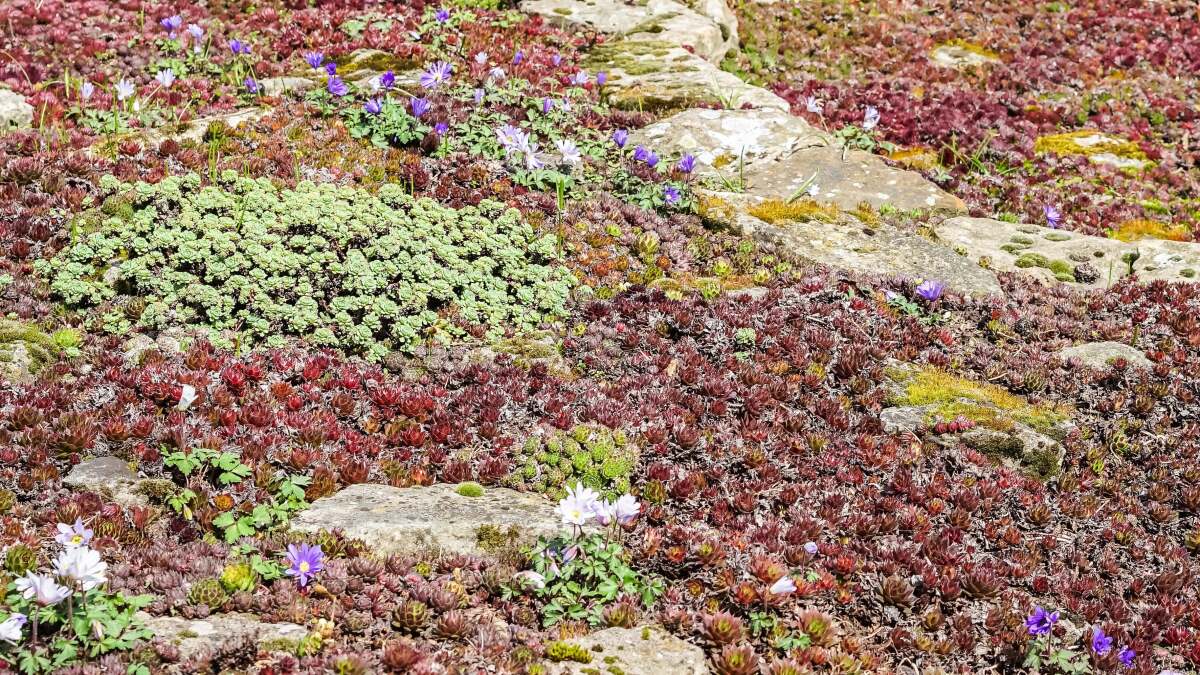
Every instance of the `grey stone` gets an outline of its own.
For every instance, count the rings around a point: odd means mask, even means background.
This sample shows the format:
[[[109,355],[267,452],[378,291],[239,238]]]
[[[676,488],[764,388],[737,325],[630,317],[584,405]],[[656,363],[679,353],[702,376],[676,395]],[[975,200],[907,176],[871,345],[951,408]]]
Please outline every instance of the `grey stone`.
[[[32,123],[34,110],[33,106],[28,103],[23,96],[14,91],[0,87],[0,133],[12,128],[26,127]]]
[[[116,502],[124,506],[144,506],[147,502],[146,498],[135,491],[140,481],[139,477],[130,467],[128,462],[113,456],[103,456],[83,461],[72,468],[63,480],[63,484],[69,488],[85,490],[109,496]]]
[[[864,276],[904,277],[920,281],[934,279],[944,282],[950,290],[964,295],[983,296],[1000,294],[1002,290],[994,274],[948,248],[937,244],[924,237],[886,225],[870,228],[848,216],[836,223],[816,222],[792,222],[774,225],[746,213],[745,208],[754,202],[742,200],[738,194],[702,192],[702,196],[724,200],[728,209],[710,208],[707,215],[728,225],[745,235],[770,243],[789,253],[814,262]]]
[[[152,617],[144,613],[138,613],[154,636],[176,646],[179,650],[182,660],[219,652],[223,646],[245,640],[253,641],[260,647],[267,648],[276,647],[285,652],[287,646],[305,637],[309,633],[305,627],[291,623],[265,623],[250,615],[237,613],[215,614],[203,620],[192,620],[176,617]]]
[[[631,628],[610,628],[566,641],[589,650],[593,659],[587,664],[567,661],[547,664],[547,675],[584,675],[590,673],[622,673],[626,675],[707,675],[710,671],[703,649],[676,637],[656,625]]]
[[[967,209],[961,200],[945,192],[916,172],[888,166],[880,156],[861,151],[845,151],[838,147],[810,147],[796,151],[778,162],[760,163],[745,174],[748,195],[764,199],[788,200],[802,189],[811,189],[810,196],[821,202],[831,202],[844,209],[852,209],[864,202],[876,208],[886,205],[902,210],[940,210],[963,214]]]
[[[1152,239],[1129,242],[1025,224],[1017,224],[985,218],[956,217],[934,225],[933,230],[939,242],[962,252],[973,260],[993,270],[1018,272],[1049,282],[1064,282],[1092,288],[1105,288],[1130,273],[1129,257],[1136,254],[1132,267],[1140,281],[1160,280],[1183,282],[1194,281],[1200,270],[1200,244]],[[1099,275],[1071,273],[1073,269],[1085,264],[1097,271]],[[1058,268],[1059,272],[1043,265],[1043,261]]]
[[[168,126],[148,131],[143,135],[148,143],[155,143],[170,138],[182,143],[186,141],[202,142],[206,131],[212,123],[221,122],[231,128],[236,128],[246,123],[251,123],[260,119],[271,111],[267,108],[244,108],[227,113],[194,119],[175,126]]]
[[[21,340],[5,345],[0,353],[0,381],[10,384],[26,384],[34,380],[35,360],[26,343]]]
[[[914,432],[921,428],[927,418],[931,408],[927,406],[902,406],[882,409],[879,414],[884,433],[891,433]]]
[[[1142,368],[1150,368],[1153,364],[1142,352],[1128,345],[1118,342],[1104,341],[1077,345],[1062,350],[1058,355],[1064,359],[1076,359],[1082,362],[1087,367],[1099,369],[1106,369],[1113,360],[1122,359],[1132,366]]]
[[[780,159],[798,150],[829,145],[831,141],[827,134],[814,128],[801,118],[777,109],[735,110],[692,109],[678,113],[634,132],[630,136],[630,144],[651,147],[664,156],[673,157],[688,153],[696,156],[698,173],[714,175],[720,173],[731,179],[736,177],[740,171]],[[721,164],[720,169],[714,169],[714,164]]]
[[[505,532],[514,527],[517,541],[530,542],[540,535],[552,536],[564,530],[550,500],[540,495],[517,492],[511,489],[488,487],[480,497],[465,497],[456,493],[454,485],[402,488],[373,484],[355,484],[335,494],[318,500],[292,520],[292,530],[305,533],[341,528],[347,536],[362,539],[375,553],[408,552],[435,549],[454,553],[485,554],[478,544],[481,527],[490,526]]]
[[[938,65],[958,69],[982,66],[1000,62],[1000,59],[985,52],[968,48],[960,44],[945,44],[934,48],[930,53],[929,57],[932,62]]]
[[[542,16],[551,24],[566,28],[595,30],[602,33],[628,38],[657,40],[678,47],[691,47],[695,53],[712,63],[719,64],[729,50],[737,47],[736,21],[722,0],[703,0],[697,3],[702,12],[674,0],[650,0],[636,4],[629,4],[620,0],[526,0],[520,4],[522,11]],[[718,4],[725,8],[723,13],[717,8]]]
[[[1031,471],[1042,477],[1051,476],[1059,472],[1065,449],[1053,439],[1034,430],[1023,424],[1013,422],[1012,429],[1002,430],[980,427],[959,434],[955,437],[968,446],[976,449],[1005,464]]]
[[[791,107],[785,100],[764,89],[747,84],[736,76],[720,69],[703,58],[669,42],[658,40],[627,39],[599,45],[592,49],[583,66],[590,72],[604,71],[609,74],[605,94],[610,104],[621,109],[663,113],[676,112],[706,104],[738,109],[744,105],[788,111]]]
[[[267,78],[260,81],[261,92],[268,96],[280,96],[289,92],[303,93],[315,87],[317,83],[310,79],[302,77],[283,76],[285,77],[279,77]]]

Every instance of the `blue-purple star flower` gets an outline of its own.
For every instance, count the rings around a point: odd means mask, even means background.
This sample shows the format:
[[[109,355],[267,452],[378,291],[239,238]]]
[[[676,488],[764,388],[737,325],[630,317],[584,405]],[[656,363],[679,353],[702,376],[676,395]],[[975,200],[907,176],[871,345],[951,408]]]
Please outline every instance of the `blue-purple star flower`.
[[[96,86],[89,81],[84,81],[79,88],[79,93],[81,100],[86,101],[90,99],[94,94]]]
[[[243,42],[236,38],[229,41],[228,46],[231,52],[235,55],[249,55],[251,50],[249,44]]]
[[[483,101],[485,91],[481,88],[475,88],[473,96],[473,100],[476,105],[480,105]]]
[[[434,127],[434,132],[439,136],[444,136],[449,130],[448,124],[445,122],[438,122]]]
[[[438,61],[431,64],[428,69],[421,74],[420,79],[420,84],[423,88],[432,90],[444,83],[449,81],[452,71],[452,67],[448,62],[442,61]]]
[[[324,54],[320,51],[311,51],[303,53],[303,58],[308,66],[314,69],[320,69],[324,62]]]
[[[259,93],[260,87],[257,81],[252,77],[248,77],[244,79],[244,84],[250,94],[255,94]]]
[[[542,110],[543,114],[548,114],[552,111],[554,107],[554,103],[553,99],[547,97],[543,99],[542,106]]]
[[[916,294],[930,303],[937,301],[943,294],[945,287],[944,281],[932,280],[926,280],[916,287]]]
[[[512,65],[518,65],[522,63],[524,59],[523,51],[519,50],[515,52],[512,61]]]
[[[656,166],[659,160],[658,156],[652,151],[640,145],[635,148],[634,155],[635,160],[644,162],[648,166],[652,168]]]
[[[434,19],[439,23],[443,23],[447,22],[450,18],[450,11],[445,8],[440,8],[435,12]]]
[[[395,75],[392,70],[388,70],[379,77],[379,84],[380,88],[386,91],[389,90],[395,86]]]
[[[1059,619],[1059,611],[1048,612],[1043,608],[1038,606],[1025,622],[1030,635],[1039,636],[1049,634]]]
[[[324,67],[327,76],[332,76],[336,74],[338,68],[336,63],[331,61],[325,64]]]
[[[615,145],[620,149],[624,148],[628,140],[629,134],[625,129],[616,129],[612,135],[612,139]]]
[[[1062,220],[1062,214],[1054,205],[1044,205],[1043,211],[1046,221],[1048,227],[1057,229],[1060,225]]]
[[[364,105],[364,109],[368,114],[377,115],[382,112],[383,104],[382,100],[378,98],[367,99]]]
[[[422,98],[415,98],[411,100],[410,107],[412,115],[418,119],[428,112],[431,106],[430,102],[426,99]]]
[[[160,26],[167,31],[170,38],[175,38],[178,30],[182,27],[183,21],[182,17],[179,15],[171,15],[160,20]]]
[[[1108,653],[1112,648],[1113,638],[1107,635],[1101,627],[1095,627],[1091,641],[1091,648],[1096,654],[1102,656]]]
[[[596,75],[595,81],[597,85],[602,87],[606,84],[607,80],[607,73],[604,71],[599,71]]]
[[[324,554],[319,545],[314,547],[304,543],[297,547],[295,544],[289,544],[287,548],[288,552],[286,556],[289,566],[285,573],[290,576],[296,577],[299,585],[305,587],[315,574],[323,570],[323,562]]]
[[[696,159],[692,154],[684,154],[677,164],[677,167],[679,171],[685,174],[690,174],[694,170]]]
[[[200,41],[204,35],[204,31],[202,27],[198,25],[193,23],[188,25],[187,31],[196,42]]]
[[[343,97],[349,93],[349,86],[339,77],[335,75],[328,78],[326,90],[332,95],[338,97]]]
[[[1124,667],[1128,668],[1132,667],[1136,654],[1134,650],[1127,646],[1124,646],[1118,653],[1118,660]]]
[[[562,59],[561,55],[556,53],[552,55],[551,60],[552,65],[556,67],[560,65]]]
[[[675,205],[680,199],[680,192],[674,187],[669,185],[664,188],[664,200],[667,205]]]

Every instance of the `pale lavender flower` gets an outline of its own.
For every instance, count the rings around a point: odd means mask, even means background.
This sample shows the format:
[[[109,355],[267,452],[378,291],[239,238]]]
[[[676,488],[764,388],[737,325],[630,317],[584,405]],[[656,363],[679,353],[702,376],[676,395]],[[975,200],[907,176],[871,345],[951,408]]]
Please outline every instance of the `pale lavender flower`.
[[[554,107],[554,103],[553,99],[547,97],[543,99],[542,108],[543,114],[548,114],[552,111]]]
[[[476,105],[480,105],[483,101],[485,91],[481,88],[475,88],[473,96],[473,100]]]
[[[81,100],[85,101],[89,100],[95,94],[95,85],[88,81],[84,81],[80,86],[79,93]]]
[[[170,88],[176,79],[175,75],[171,69],[162,69],[156,74],[155,79],[163,88]]]
[[[514,576],[521,584],[526,585],[536,590],[545,589],[546,581],[544,576],[532,570],[526,570],[519,572]]]
[[[410,109],[413,116],[418,119],[424,115],[430,109],[431,105],[427,99],[421,98],[413,98],[410,103]]]
[[[868,106],[865,111],[862,126],[863,129],[867,131],[873,130],[878,124],[881,118],[879,110],[873,106]]]
[[[808,96],[806,99],[806,110],[810,113],[819,115],[823,114],[823,102],[819,101],[815,96]]]
[[[573,487],[568,487],[566,495],[558,504],[555,510],[561,518],[564,524],[579,526],[584,525],[594,517],[594,507],[600,496],[592,489],[584,486],[580,481]]]
[[[808,555],[815,556],[819,551],[819,546],[814,542],[811,541],[804,544],[803,548]]]
[[[797,589],[793,579],[789,576],[785,575],[772,584],[768,591],[772,595],[788,595],[795,592]]]
[[[624,494],[615,501],[614,506],[614,514],[619,524],[626,525],[630,523],[636,518],[640,511],[640,505],[637,499],[629,494]]]
[[[452,70],[452,66],[448,62],[442,61],[438,61],[431,64],[428,69],[421,74],[420,79],[420,85],[426,89],[434,89],[444,83],[449,81]]]
[[[560,65],[562,59],[561,55],[555,53],[551,58],[552,65],[556,67]]]
[[[86,547],[78,547],[63,550],[56,559],[54,565],[54,571],[57,576],[70,579],[78,584],[83,591],[88,591],[106,582],[107,564],[101,560],[99,553]]]
[[[38,575],[31,571],[27,571],[25,576],[14,580],[14,588],[22,594],[24,598],[33,600],[39,605],[45,607],[52,606],[57,604],[71,595],[71,590],[57,583],[53,577],[48,575]]]
[[[603,500],[598,500],[593,504],[592,511],[592,515],[598,524],[606,527],[612,523],[615,517],[615,503]]]
[[[514,53],[512,61],[512,65],[518,65],[522,63],[524,59],[523,51],[519,50]]]
[[[590,77],[587,72],[581,70],[574,74],[570,79],[570,83],[576,86],[583,87],[587,85],[590,80]]]
[[[187,31],[193,39],[193,40],[198,42],[203,39],[204,31],[202,27],[197,24],[188,24]]]
[[[477,64],[484,65],[488,62],[488,55],[486,51],[479,51],[474,57],[474,59]]]
[[[132,82],[123,78],[119,80],[115,86],[116,97],[118,101],[123,101],[135,94],[136,87]]]
[[[93,536],[93,530],[86,527],[83,523],[81,519],[77,517],[73,525],[69,525],[62,523],[58,523],[56,527],[58,533],[55,538],[56,542],[68,548],[84,546],[88,546]]]
[[[605,85],[608,77],[606,71],[599,71],[596,75],[595,79],[597,86],[601,87]]]
[[[497,82],[503,81],[506,77],[506,72],[502,67],[497,66],[492,68],[489,72],[489,78]]]
[[[2,622],[0,622],[0,640],[6,641],[13,644],[20,642],[23,638],[22,630],[27,622],[26,615],[19,613],[13,613]]]
[[[371,115],[377,115],[381,113],[383,108],[383,103],[381,99],[377,98],[370,98],[364,104],[364,111]]]
[[[556,146],[560,154],[562,162],[566,164],[578,164],[581,160],[581,155],[579,150],[575,143],[570,140],[563,139],[555,142]]]

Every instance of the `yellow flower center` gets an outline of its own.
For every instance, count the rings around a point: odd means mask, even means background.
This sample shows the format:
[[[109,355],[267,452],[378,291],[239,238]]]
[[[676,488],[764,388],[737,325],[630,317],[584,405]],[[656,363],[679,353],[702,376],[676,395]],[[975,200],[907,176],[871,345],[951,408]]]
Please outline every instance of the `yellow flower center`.
[[[306,573],[310,571],[310,564],[305,561],[301,561],[298,566],[299,571]]]
[[[71,538],[72,545],[73,544],[79,545],[78,544],[82,543],[83,539],[82,535],[76,534]]]

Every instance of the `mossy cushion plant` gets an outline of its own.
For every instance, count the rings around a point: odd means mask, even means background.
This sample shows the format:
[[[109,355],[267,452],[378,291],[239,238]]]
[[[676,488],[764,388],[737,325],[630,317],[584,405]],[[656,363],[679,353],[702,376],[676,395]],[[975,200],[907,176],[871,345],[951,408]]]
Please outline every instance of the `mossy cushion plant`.
[[[101,181],[106,194],[128,200],[130,209],[106,209],[111,215],[51,260],[39,262],[36,269],[49,280],[53,293],[72,307],[89,307],[111,302],[119,310],[105,314],[109,329],[124,330],[131,321],[154,330],[179,325],[207,329],[215,342],[280,344],[287,335],[304,336],[311,343],[378,358],[393,350],[410,350],[427,334],[447,339],[463,333],[457,322],[488,326],[494,338],[506,328],[529,329],[562,314],[572,282],[551,236],[538,236],[516,211],[494,201],[456,210],[427,199],[413,199],[399,185],[385,185],[375,194],[352,188],[301,182],[293,189],[280,189],[267,180],[246,178],[227,171],[216,185],[202,185],[199,176],[170,177],[156,184],[124,184],[109,176]]]

